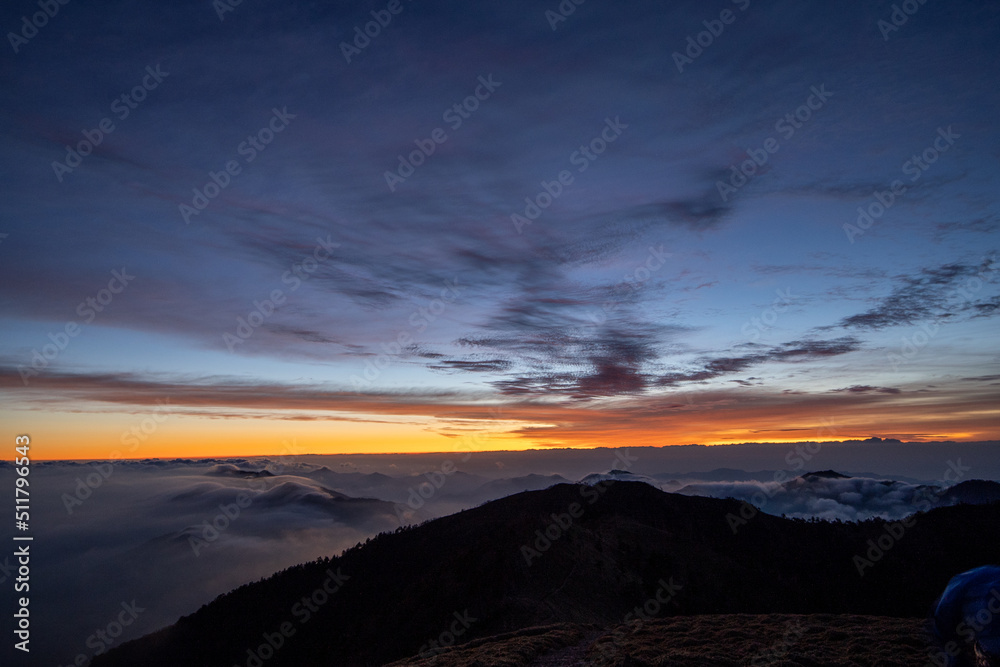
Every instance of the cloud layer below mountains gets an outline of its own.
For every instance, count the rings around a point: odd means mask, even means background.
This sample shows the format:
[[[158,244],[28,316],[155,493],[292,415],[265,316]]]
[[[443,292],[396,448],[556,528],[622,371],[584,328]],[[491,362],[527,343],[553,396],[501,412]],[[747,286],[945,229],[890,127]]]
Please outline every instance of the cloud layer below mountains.
[[[118,461],[114,462],[40,462],[32,469],[32,613],[37,647],[33,657],[51,664],[70,664],[81,654],[89,658],[106,645],[97,633],[116,621],[123,604],[141,609],[114,644],[154,631],[232,588],[295,564],[338,553],[376,534],[469,508],[503,496],[575,481],[638,480],[671,492],[748,500],[769,514],[851,520],[878,516],[895,519],[922,508],[922,499],[934,499],[941,481],[925,483],[918,478],[888,479],[874,473],[848,479],[813,476],[798,478],[802,471],[782,471],[790,481],[778,484],[774,470],[695,469],[712,461],[715,448],[677,448],[657,449],[515,452],[383,457],[305,456],[289,458]],[[983,476],[996,445],[961,445],[956,459],[963,479]],[[791,445],[754,445],[754,461],[779,463]],[[824,445],[823,460],[842,464],[852,444]],[[11,577],[10,562],[0,560],[0,576]],[[738,460],[740,450],[728,448],[729,460]],[[872,454],[891,444],[870,444]]]
[[[811,476],[794,479],[782,484],[775,482],[704,482],[687,485],[679,489],[679,493],[720,498],[733,497],[750,503],[770,514],[799,518],[854,521],[877,517],[888,519],[897,519],[934,506],[941,493],[941,487],[866,477],[828,478]]]

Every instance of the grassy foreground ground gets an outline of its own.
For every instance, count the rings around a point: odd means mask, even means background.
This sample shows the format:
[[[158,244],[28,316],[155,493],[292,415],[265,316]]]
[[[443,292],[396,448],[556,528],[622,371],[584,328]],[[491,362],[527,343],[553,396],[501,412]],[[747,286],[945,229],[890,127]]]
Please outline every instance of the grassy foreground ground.
[[[919,667],[928,663],[928,640],[922,620],[853,615],[725,614],[675,617],[622,624],[608,631],[581,625],[564,624],[541,627],[475,641],[431,656],[417,657],[392,663],[392,667],[560,667],[566,666],[631,667]]]

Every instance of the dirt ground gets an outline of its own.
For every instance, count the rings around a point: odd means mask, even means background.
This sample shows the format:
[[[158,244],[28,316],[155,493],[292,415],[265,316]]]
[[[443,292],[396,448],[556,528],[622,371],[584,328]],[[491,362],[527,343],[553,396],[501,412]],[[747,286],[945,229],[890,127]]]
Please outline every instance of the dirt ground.
[[[433,656],[399,661],[392,667],[580,667],[920,667],[932,665],[923,620],[849,615],[749,615],[731,614],[665,618],[634,622],[603,631],[591,627],[572,625],[555,625],[479,640]]]

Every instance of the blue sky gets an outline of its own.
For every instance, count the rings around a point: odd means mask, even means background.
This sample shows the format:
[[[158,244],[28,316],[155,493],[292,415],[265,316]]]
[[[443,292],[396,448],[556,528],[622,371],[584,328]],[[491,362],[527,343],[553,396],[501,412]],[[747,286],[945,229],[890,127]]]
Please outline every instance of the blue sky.
[[[67,4],[29,39],[2,55],[0,281],[5,420],[22,423],[50,417],[68,426],[53,435],[70,452],[73,415],[134,413],[167,394],[197,434],[199,419],[228,418],[235,440],[248,430],[246,390],[272,401],[255,419],[281,420],[304,404],[310,418],[378,413],[433,420],[441,434],[461,419],[483,419],[482,405],[506,407],[510,446],[609,444],[626,425],[645,443],[714,442],[777,437],[782,421],[836,413],[846,424],[843,435],[879,433],[907,438],[996,439],[998,263],[996,259],[1000,138],[997,127],[1000,8],[988,2],[927,2],[891,33],[892,2],[845,2],[829,8],[789,2],[584,3],[553,28],[545,14],[559,3],[406,3],[348,63],[341,46],[387,5],[245,1],[220,17],[210,2],[177,3],[168,10],[147,3]],[[136,277],[87,325],[76,309],[123,269]],[[565,170],[574,178],[530,225],[517,228],[511,219]],[[448,137],[391,191],[384,176],[439,128]],[[106,118],[116,127],[70,172],[52,166],[60,161]],[[32,356],[71,320],[84,326],[65,348],[31,373]],[[719,187],[771,138],[777,147],[734,194]],[[907,189],[864,231],[849,228],[898,179]],[[285,301],[237,344],[226,340],[277,289]],[[186,217],[182,212],[229,162],[237,166],[204,210]],[[582,172],[573,156],[610,125],[619,129]],[[18,31],[36,5],[14,2],[1,13],[3,32]],[[323,243],[331,248],[299,284],[288,276]],[[688,36],[710,44],[679,72],[674,54],[688,49]],[[473,109],[455,130],[445,114],[458,103]],[[705,32],[725,9],[734,19],[715,37]],[[147,82],[124,119],[120,98]],[[734,405],[774,415],[763,427]],[[935,158],[924,171],[905,166],[915,155]],[[670,413],[679,396],[700,416]],[[402,332],[407,343],[386,359],[382,355]],[[248,136],[271,142],[248,153]]]

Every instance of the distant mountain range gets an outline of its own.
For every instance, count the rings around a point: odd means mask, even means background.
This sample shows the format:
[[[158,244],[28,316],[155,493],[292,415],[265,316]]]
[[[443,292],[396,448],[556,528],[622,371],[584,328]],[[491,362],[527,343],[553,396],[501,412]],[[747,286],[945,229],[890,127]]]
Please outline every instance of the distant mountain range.
[[[573,481],[558,475],[530,474],[516,477],[495,479],[454,470],[445,475],[434,471],[421,475],[403,476],[391,476],[379,473],[336,472],[325,466],[316,469],[297,471],[295,473],[321,483],[325,486],[353,497],[368,497],[405,505],[412,519],[421,520],[524,491],[544,489],[555,484]]]
[[[651,476],[655,479],[668,482],[673,481],[680,484],[677,480],[724,481],[747,481],[768,482],[773,481],[782,474],[787,476],[795,474],[787,471],[769,470],[749,471],[730,468],[718,468],[707,471],[680,473],[659,473]],[[879,479],[884,479],[888,476],[870,472],[851,472],[839,473],[849,477],[859,477]],[[915,484],[924,483],[922,480],[898,475],[891,475],[893,480]]]
[[[988,503],[1000,498],[1000,483],[983,480],[967,480],[950,487],[937,484],[905,482],[880,476],[850,475],[831,470],[825,470],[788,478],[788,474],[766,481],[711,481],[697,480],[682,486],[664,484],[662,488],[683,494],[723,498],[734,498],[751,504],[771,514],[800,518],[854,521],[875,517],[896,520],[922,510],[959,503],[976,504]],[[721,476],[739,471],[722,471]]]
[[[1000,483],[987,480],[969,480],[950,487],[941,493],[938,505],[973,504],[986,504],[1000,502]]]
[[[414,527],[382,534],[340,555],[293,567],[230,592],[169,627],[94,658],[93,667],[255,665],[266,652],[266,666],[378,665],[429,651],[430,643],[448,635],[460,643],[553,623],[575,623],[608,628],[655,599],[658,616],[719,613],[843,613],[922,617],[953,574],[997,560],[996,534],[1000,534],[1000,504],[941,506],[902,522],[834,523],[786,519],[758,512],[734,526],[733,517],[746,517],[746,505],[740,501],[665,493],[645,483],[612,480],[618,474],[586,484],[559,484],[543,490],[523,492]],[[993,487],[971,483],[953,494],[957,498],[987,499]],[[801,484],[851,481],[821,474],[799,479]]]

